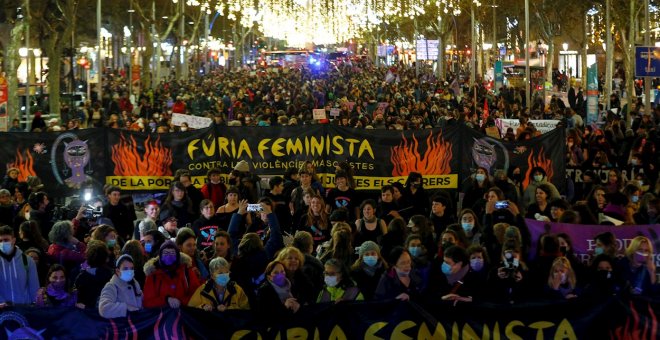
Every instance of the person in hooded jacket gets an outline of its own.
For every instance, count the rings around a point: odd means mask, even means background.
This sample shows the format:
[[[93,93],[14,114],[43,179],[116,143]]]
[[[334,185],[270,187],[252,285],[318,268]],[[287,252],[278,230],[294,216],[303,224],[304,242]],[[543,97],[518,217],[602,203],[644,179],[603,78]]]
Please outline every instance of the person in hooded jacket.
[[[39,280],[37,272],[37,267],[33,259],[29,256],[24,254],[16,245],[16,240],[12,228],[8,226],[0,226],[0,274],[0,304],[0,308],[14,304],[29,304],[35,301],[36,293],[39,288]]]
[[[98,310],[100,315],[105,318],[111,318],[126,317],[128,313],[141,310],[143,306],[143,293],[138,282],[134,278],[134,264],[131,255],[124,254],[119,257],[116,262],[116,268],[112,277],[102,290],[99,300]]]
[[[150,260],[145,264],[144,271],[147,276],[144,289],[144,308],[160,308],[168,306],[172,308],[178,308],[183,305],[187,305],[191,297],[195,291],[201,284],[197,276],[192,269],[192,260],[186,255],[180,252],[177,246],[172,240],[168,240],[160,247],[159,256]]]

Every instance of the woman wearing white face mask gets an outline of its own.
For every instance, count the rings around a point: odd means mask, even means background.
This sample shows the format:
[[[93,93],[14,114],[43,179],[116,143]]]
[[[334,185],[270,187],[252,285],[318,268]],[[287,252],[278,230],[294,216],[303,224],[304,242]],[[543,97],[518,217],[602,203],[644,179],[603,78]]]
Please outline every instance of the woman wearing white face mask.
[[[568,259],[565,257],[558,257],[553,262],[548,277],[547,284],[545,291],[547,298],[554,300],[559,300],[570,299],[578,297],[576,289],[577,283],[576,277]]]
[[[363,301],[364,297],[361,293],[355,282],[349,276],[348,268],[340,261],[336,259],[330,259],[325,262],[324,280],[325,284],[317,299],[317,303],[324,303],[331,302],[338,303],[342,301]]]
[[[99,314],[105,318],[126,317],[128,312],[137,311],[142,309],[143,294],[139,284],[134,278],[134,264],[131,255],[120,255],[116,262],[115,274],[102,290],[99,302]]]
[[[630,243],[625,252],[625,256],[618,263],[618,272],[621,273],[624,284],[624,291],[633,295],[644,295],[646,296],[656,294],[654,286],[656,282],[656,271],[654,251],[652,243],[647,237],[641,236],[636,236]]]

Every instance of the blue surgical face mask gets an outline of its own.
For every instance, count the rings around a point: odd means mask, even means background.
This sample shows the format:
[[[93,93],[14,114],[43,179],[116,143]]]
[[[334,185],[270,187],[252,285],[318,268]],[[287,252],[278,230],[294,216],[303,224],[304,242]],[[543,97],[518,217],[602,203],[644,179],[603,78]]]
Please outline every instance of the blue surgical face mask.
[[[594,251],[595,255],[600,255],[604,253],[604,248],[602,247],[598,247],[598,246],[594,248]]]
[[[376,256],[364,256],[363,259],[364,263],[369,266],[372,267],[376,265],[378,260],[378,257]]]
[[[116,239],[110,239],[112,240],[108,240],[106,243],[108,247],[109,248],[113,248],[116,244]]]
[[[450,275],[451,273],[451,265],[445,262],[444,261],[441,267],[442,272],[446,275]]]
[[[151,243],[145,243],[144,246],[145,250],[147,253],[151,253],[153,246],[153,244]]]
[[[395,270],[398,276],[401,277],[408,277],[410,274],[410,270],[401,270],[395,267]]]
[[[543,175],[535,175],[533,176],[535,181],[538,182],[542,181],[543,177]]]
[[[472,223],[462,222],[462,227],[466,233],[471,233],[472,230],[474,226],[474,223]]]
[[[413,257],[417,257],[421,255],[421,247],[416,246],[412,246],[408,248],[408,250]]]
[[[637,195],[633,195],[631,198],[631,199],[633,203],[637,203],[639,200],[639,196]]]
[[[215,278],[215,283],[219,285],[219,286],[226,287],[226,286],[230,280],[230,277],[229,273],[221,273],[223,274],[218,274]]]
[[[122,281],[129,282],[133,280],[134,276],[134,270],[130,269],[132,270],[121,270],[120,273],[120,278]]]
[[[0,250],[3,254],[7,255],[10,254],[13,248],[11,242],[0,242]]]
[[[470,260],[470,267],[475,271],[480,271],[483,269],[484,265],[484,260],[480,258],[474,258]]]
[[[485,179],[485,175],[483,174],[477,174],[476,173],[475,178],[478,182],[483,182]]]
[[[324,279],[325,284],[329,287],[335,287],[338,283],[337,276],[325,276]]]

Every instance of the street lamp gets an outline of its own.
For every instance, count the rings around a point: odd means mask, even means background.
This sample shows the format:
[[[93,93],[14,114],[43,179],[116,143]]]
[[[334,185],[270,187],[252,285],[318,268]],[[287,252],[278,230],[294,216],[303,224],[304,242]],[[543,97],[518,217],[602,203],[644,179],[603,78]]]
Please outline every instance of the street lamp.
[[[133,87],[132,89],[133,81],[133,25],[132,16],[135,11],[133,8],[133,3],[131,0],[129,10],[127,11],[129,14],[129,32],[128,37],[129,49],[128,47],[129,53],[129,61],[128,66],[129,64],[127,75],[129,93],[128,98],[130,102],[135,103],[132,99],[133,93]]]
[[[530,86],[531,82],[530,68],[529,37],[529,0],[525,0],[525,30],[524,28],[525,35],[524,43],[525,49],[525,82],[526,90],[525,88],[526,97],[525,106],[529,108],[531,99],[531,90]]]
[[[29,57],[29,47],[21,47],[18,52],[21,59],[21,64],[23,59],[27,60],[26,61],[26,67],[25,90],[25,104],[26,124],[27,124],[30,105],[30,97],[29,99],[30,94],[29,89],[30,91],[29,66],[30,62]]]
[[[562,46],[562,48],[564,52],[564,73],[567,74],[568,67],[567,66],[568,56],[566,52],[567,52],[569,46],[568,43],[563,43]]]
[[[41,93],[43,93],[43,78],[42,80],[43,72],[43,65],[42,63],[43,59],[41,58],[42,52],[39,48],[36,48],[32,50],[35,57],[39,58],[39,69],[38,73],[36,72],[34,73],[38,74],[39,79],[38,81],[40,84]]]
[[[495,5],[495,0],[493,0],[493,4],[491,6],[493,10],[493,29],[492,27],[493,33],[493,48],[492,52],[494,56],[493,62],[494,60],[494,62],[498,60],[499,60],[499,52],[497,40],[497,36],[496,17],[496,9],[500,6],[496,4]]]

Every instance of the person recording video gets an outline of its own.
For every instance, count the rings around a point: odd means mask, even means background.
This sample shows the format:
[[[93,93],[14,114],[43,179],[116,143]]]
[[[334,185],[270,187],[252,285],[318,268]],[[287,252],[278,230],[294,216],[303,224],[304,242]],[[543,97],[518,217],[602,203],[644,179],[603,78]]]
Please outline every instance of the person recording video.
[[[528,268],[522,258],[520,246],[518,241],[514,239],[509,239],[503,244],[502,251],[501,260],[490,273],[489,278],[489,286],[492,290],[491,297],[500,301],[499,302],[512,304],[518,302],[523,301],[527,293],[527,286]]]

